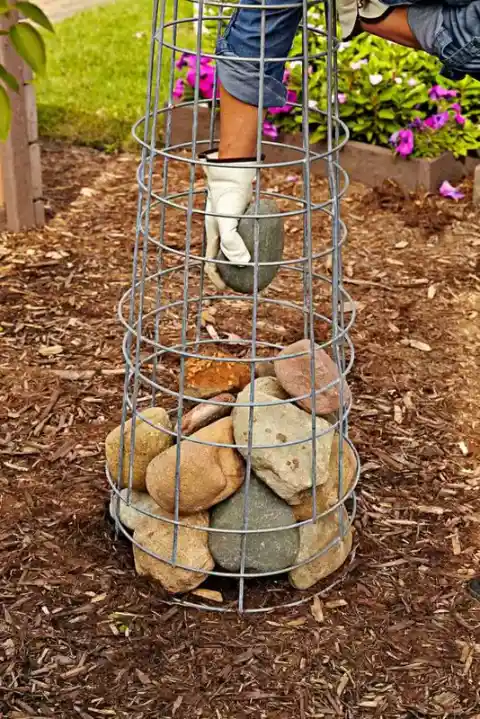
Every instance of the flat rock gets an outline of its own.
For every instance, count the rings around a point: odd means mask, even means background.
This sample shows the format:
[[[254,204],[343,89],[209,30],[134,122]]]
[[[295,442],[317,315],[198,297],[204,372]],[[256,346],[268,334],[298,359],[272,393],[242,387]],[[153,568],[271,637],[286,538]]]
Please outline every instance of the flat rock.
[[[277,378],[285,391],[293,398],[299,397],[311,392],[310,340],[303,339],[287,347],[280,353],[275,361],[275,370]],[[317,415],[325,415],[336,411],[339,407],[339,385],[334,386],[323,392],[318,391],[339,377],[336,365],[325,350],[317,347],[315,351],[315,375],[316,401],[315,410]],[[298,400],[298,405],[310,413],[312,409],[311,397]],[[343,397],[345,406],[350,402],[350,391],[347,384],[343,379]],[[298,353],[307,353],[302,356],[284,359],[283,356]]]
[[[181,515],[193,514],[209,508],[225,499],[238,489],[244,480],[244,463],[241,457],[233,448],[212,446],[202,443],[211,442],[223,444],[234,444],[232,417],[226,417],[198,431],[180,443],[180,487],[179,510]],[[148,467],[146,481],[148,492],[162,509],[173,514],[175,506],[175,481],[177,457],[177,446],[170,448],[154,459]]]
[[[149,493],[132,490],[129,503],[127,505],[128,492],[128,488],[125,488],[120,491],[120,499],[118,503],[119,511],[119,521],[126,527],[131,530],[135,530],[139,522],[144,519],[146,515],[141,513],[142,511],[162,517],[165,513],[148,494]],[[112,494],[109,507],[110,516],[115,522],[116,516],[117,498],[116,494]]]
[[[307,438],[312,437],[312,416],[291,403],[277,404],[269,406],[255,406],[254,410],[252,462],[252,467],[257,477],[267,484],[276,494],[290,504],[299,503],[299,493],[312,487],[312,440]],[[250,384],[237,396],[237,404],[232,413],[236,445],[247,445],[250,407],[238,407],[238,403],[250,402]],[[316,484],[321,485],[327,481],[331,447],[334,433],[331,431],[316,439]],[[275,378],[264,377],[256,380],[254,402],[270,402],[288,397]],[[325,420],[317,418],[317,433],[330,427]],[[284,446],[285,442],[307,439],[294,445]],[[238,447],[243,456],[247,456],[247,449]],[[269,448],[262,448],[261,445],[276,445]]]
[[[276,532],[249,534],[246,541],[246,571],[261,572],[280,570],[293,565],[299,549],[299,537],[297,527]],[[262,529],[286,526],[296,523],[291,507],[277,496],[253,475],[250,477],[248,500],[248,529]],[[211,532],[209,536],[209,548],[216,562],[225,570],[236,572],[241,569],[241,550],[242,534]],[[245,483],[238,492],[211,510],[211,528],[242,530],[243,524]]]
[[[317,514],[320,514],[336,504],[339,500],[338,483],[338,449],[339,439],[338,434],[335,434],[332,445],[329,464],[327,481],[322,485],[317,488],[316,498]],[[343,441],[343,455],[342,459],[343,469],[343,497],[347,494],[353,483],[356,476],[357,466],[356,456],[347,441]],[[312,489],[300,492],[297,498],[300,503],[295,505],[293,508],[297,521],[306,520],[313,517],[313,504]]]
[[[145,490],[146,470],[151,460],[173,444],[173,437],[143,421],[140,417],[136,417],[135,440],[133,464],[133,488],[141,491]],[[105,441],[105,448],[107,465],[113,482],[117,485],[117,480],[119,468],[119,452],[121,436],[121,426],[119,426],[109,433]],[[158,427],[162,427],[168,430],[172,430],[172,424],[166,411],[161,407],[145,408],[141,412],[142,416],[153,423]],[[128,482],[132,420],[130,419],[125,423],[122,480],[122,486],[128,486]]]
[[[208,548],[207,532],[200,529],[193,529],[189,527],[179,526],[178,531],[177,556],[175,563],[190,567],[191,571],[167,564],[172,560],[174,533],[174,525],[159,520],[145,517],[137,526],[134,532],[134,540],[133,549],[136,572],[140,575],[146,576],[159,582],[168,593],[183,593],[196,588],[204,581],[207,575],[203,573],[213,570],[214,561]],[[209,520],[208,513],[200,513],[181,520],[189,524],[208,528]],[[167,561],[161,560],[146,553],[140,547],[153,553]]]
[[[225,392],[235,392],[244,388],[251,381],[250,367],[248,363],[234,361],[234,356],[221,351],[208,344],[208,357],[188,358],[185,362],[185,394],[193,397],[210,398]],[[220,360],[211,359],[218,356]]]
[[[344,537],[335,545],[311,561],[289,572],[290,583],[297,589],[307,589],[334,572],[344,563],[351,550],[353,537],[351,527]],[[299,528],[300,536],[300,549],[295,563],[299,563],[313,556],[329,545],[340,533],[339,528],[338,512],[336,509],[332,514],[314,523],[303,525]],[[344,521],[348,523],[348,515],[343,509]]]
[[[281,262],[283,257],[284,235],[283,217],[259,219],[259,241],[258,262]],[[255,228],[256,221],[250,217],[256,214],[260,215],[278,213],[279,209],[274,201],[262,199],[259,203],[258,214],[254,202],[250,205],[238,225],[238,231],[251,255],[252,263],[254,256]],[[227,286],[237,292],[251,294],[254,290],[254,270],[253,266],[242,267],[229,263],[217,265],[219,273]],[[258,291],[265,289],[272,281],[280,268],[278,264],[259,266],[258,271]],[[216,258],[223,261],[227,259],[221,250]]]
[[[206,403],[198,404],[183,417],[181,431],[183,436],[188,436],[224,417],[230,415],[231,411],[236,399],[234,395],[228,393],[224,393],[211,398],[217,402],[227,403],[232,406],[224,405],[217,405]]]

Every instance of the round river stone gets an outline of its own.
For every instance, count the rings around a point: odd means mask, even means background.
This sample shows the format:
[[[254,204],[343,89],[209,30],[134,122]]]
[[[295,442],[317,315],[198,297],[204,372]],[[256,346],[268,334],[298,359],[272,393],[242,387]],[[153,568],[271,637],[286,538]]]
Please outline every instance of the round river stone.
[[[258,262],[280,262],[283,257],[284,235],[283,217],[267,218],[259,220],[259,241]],[[254,293],[254,266],[242,267],[229,263],[217,265],[219,273],[226,284],[235,291],[246,294]],[[255,231],[255,220],[249,216],[256,214],[255,203],[252,203],[239,223],[238,231],[251,255],[253,263]],[[266,288],[273,280],[280,266],[275,265],[259,266],[258,271],[258,290],[260,291]],[[258,215],[278,213],[277,204],[272,200],[259,200]],[[217,256],[217,260],[227,260],[225,256],[221,250]]]
[[[247,535],[245,571],[256,572],[264,572],[284,569],[294,564],[299,548],[299,533],[297,527],[291,529]],[[292,508],[252,474],[249,485],[248,529],[262,529],[292,525],[296,523]],[[209,549],[216,562],[225,570],[236,572],[240,570],[241,562],[241,547],[242,535],[234,533],[209,532]],[[212,510],[210,527],[218,529],[226,529],[241,530],[243,526],[244,498],[244,484],[240,490]]]

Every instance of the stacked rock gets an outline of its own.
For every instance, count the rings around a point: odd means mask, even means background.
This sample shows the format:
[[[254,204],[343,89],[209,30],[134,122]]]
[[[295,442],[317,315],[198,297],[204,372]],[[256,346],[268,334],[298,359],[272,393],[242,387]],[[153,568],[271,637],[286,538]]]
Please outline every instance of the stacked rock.
[[[187,360],[185,396],[208,398],[223,404],[200,403],[183,417],[179,448],[174,441],[177,433],[165,409],[155,407],[144,410],[136,420],[132,465],[132,484],[128,490],[132,420],[124,428],[122,483],[119,500],[113,495],[109,512],[114,518],[118,507],[118,520],[133,533],[133,548],[136,572],[157,580],[170,593],[184,593],[198,587],[215,567],[227,573],[266,574],[288,572],[291,585],[304,590],[340,568],[352,546],[352,530],[342,531],[339,525],[348,527],[348,517],[340,502],[350,490],[357,474],[356,456],[346,440],[343,446],[343,496],[339,497],[339,437],[327,417],[338,410],[341,393],[346,404],[351,396],[345,380],[339,380],[336,366],[324,349],[315,349],[315,379],[318,392],[315,397],[316,438],[312,439],[312,417],[310,340],[302,340],[284,349],[268,368],[261,362],[254,384],[254,407],[250,408],[251,387],[249,365],[217,352],[222,361],[191,359]],[[113,482],[117,483],[121,430],[118,426],[106,439],[107,466]],[[313,521],[312,466],[315,446],[316,516],[325,514]],[[250,456],[251,470],[246,493],[246,458]],[[175,509],[180,523],[175,533]]]

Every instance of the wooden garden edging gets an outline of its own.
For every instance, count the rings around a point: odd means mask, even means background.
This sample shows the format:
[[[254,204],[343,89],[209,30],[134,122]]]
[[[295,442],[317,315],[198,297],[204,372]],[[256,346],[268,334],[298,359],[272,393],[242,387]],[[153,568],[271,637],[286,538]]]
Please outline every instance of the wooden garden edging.
[[[15,232],[43,225],[45,220],[44,207],[42,196],[42,183],[40,149],[38,134],[35,90],[31,82],[32,76],[30,71],[8,42],[6,37],[0,37],[0,61],[19,82],[20,92],[10,92],[12,107],[12,124],[8,139],[0,148],[0,208],[3,203],[6,229]]]

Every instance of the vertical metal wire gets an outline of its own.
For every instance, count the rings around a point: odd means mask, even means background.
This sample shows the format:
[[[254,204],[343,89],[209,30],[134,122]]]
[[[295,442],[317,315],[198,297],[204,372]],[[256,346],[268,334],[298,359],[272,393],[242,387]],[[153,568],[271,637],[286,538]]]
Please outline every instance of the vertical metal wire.
[[[302,65],[302,97],[303,101],[302,116],[302,123],[304,158],[303,178],[304,186],[304,198],[306,210],[305,217],[305,241],[307,262],[303,264],[303,271],[306,278],[306,289],[304,300],[308,315],[308,337],[310,341],[310,366],[311,422],[312,437],[311,441],[312,457],[311,469],[312,487],[312,521],[316,522],[317,514],[317,440],[316,415],[316,391],[315,364],[316,358],[314,310],[313,275],[314,271],[313,258],[312,218],[311,213],[312,202],[311,197],[311,173],[309,127],[309,88],[308,73],[309,59],[308,36],[308,0],[303,0],[302,43],[303,52]]]
[[[167,148],[170,144],[171,140],[173,109],[173,95],[175,72],[176,53],[173,49],[171,52],[167,103],[170,110],[166,113],[164,127],[164,143]],[[155,307],[158,308],[162,304],[163,278],[161,272],[163,253],[163,243],[159,243],[157,250],[157,283],[155,295]],[[179,0],[173,0],[172,26],[172,44],[175,48],[177,42]],[[163,160],[162,183],[162,190],[165,196],[168,192],[169,166],[170,161],[167,156]],[[159,237],[163,238],[165,234],[167,208],[164,203],[160,203]],[[154,339],[158,345],[159,339],[160,312],[156,312],[154,322]],[[152,362],[152,379],[156,384],[158,363],[158,353],[155,352]],[[160,66],[162,65],[164,44],[162,36],[158,41],[158,51],[160,55]],[[165,21],[167,3],[162,2],[162,28]],[[153,384],[152,389],[152,406],[156,401],[156,391]]]
[[[132,269],[132,275],[131,294],[129,312],[129,326],[125,346],[125,364],[124,399],[122,408],[121,429],[120,433],[117,490],[115,498],[115,532],[118,537],[119,530],[120,491],[123,485],[124,454],[125,444],[125,428],[128,412],[128,405],[129,387],[131,375],[128,360],[131,351],[135,313],[135,301],[137,277],[141,219],[144,195],[140,187],[137,205],[137,222]],[[147,156],[147,145],[149,134],[150,117],[155,59],[155,44],[153,40],[157,31],[159,0],[154,0],[152,15],[152,38],[148,68],[147,91],[145,110],[144,141],[141,159],[141,167],[144,168]],[[133,475],[132,448],[134,444],[136,415],[134,404],[132,416],[132,435],[133,441],[130,446],[131,453],[129,466],[128,485],[128,494],[130,498]],[[158,95],[158,83],[156,93]],[[147,192],[147,204],[149,199]]]
[[[248,431],[246,468],[244,484],[244,499],[241,544],[241,561],[238,599],[239,611],[244,612],[245,578],[245,570],[247,551],[247,536],[249,508],[249,491],[252,469],[253,429],[254,422],[255,372],[257,352],[258,281],[259,241],[260,220],[256,219],[254,225],[254,250],[252,259],[253,265],[253,295],[250,379]],[[259,210],[261,194],[261,175],[260,168],[262,159],[263,115],[265,88],[265,53],[266,31],[266,10],[262,8],[261,13],[260,40],[259,84],[256,155],[255,214],[259,216]]]
[[[185,248],[185,263],[183,277],[183,299],[181,337],[180,341],[182,352],[180,359],[179,388],[177,419],[177,433],[176,456],[174,515],[175,522],[171,561],[175,564],[177,557],[179,527],[177,523],[179,519],[181,451],[182,423],[184,408],[185,378],[185,350],[187,339],[189,300],[189,276],[192,235],[192,228],[195,178],[196,166],[193,162],[190,166]],[[198,19],[198,29],[196,43],[196,61],[194,99],[191,152],[194,159],[197,153],[198,126],[200,91],[199,86],[201,65],[200,60],[202,52],[202,37],[204,6],[204,0],[199,0]]]
[[[340,207],[338,193],[338,174],[335,159],[334,140],[337,122],[333,125],[332,120],[335,116],[335,111],[338,106],[337,101],[337,78],[334,72],[337,49],[336,32],[336,15],[335,0],[326,4],[327,30],[327,138],[329,155],[327,163],[332,212],[332,321],[331,325],[333,342],[332,349],[339,376],[338,393],[339,406],[338,415],[338,487],[339,497],[343,497],[344,491],[343,485],[344,423],[345,405],[344,398],[344,383],[342,375],[343,369],[339,348],[339,306],[343,301],[340,293],[339,258],[340,254],[339,235]],[[342,538],[345,534],[345,525],[343,507],[338,508],[338,520]]]

